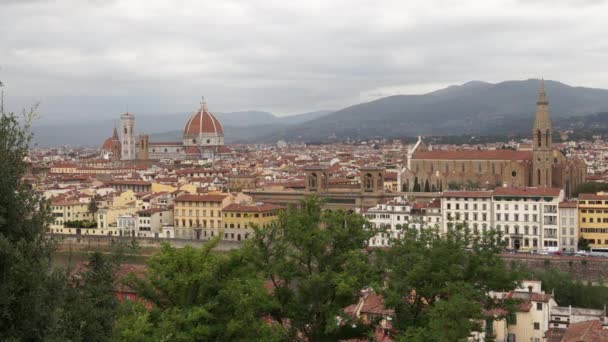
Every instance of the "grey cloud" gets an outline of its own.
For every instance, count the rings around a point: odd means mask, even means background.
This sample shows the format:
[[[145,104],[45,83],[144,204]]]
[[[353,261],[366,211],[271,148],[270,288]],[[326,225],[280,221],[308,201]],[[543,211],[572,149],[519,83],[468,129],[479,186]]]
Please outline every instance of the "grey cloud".
[[[473,79],[492,81],[543,76],[578,85],[608,87],[606,79],[598,76],[597,69],[608,55],[608,40],[604,34],[607,28],[603,15],[608,9],[606,1],[583,1],[580,7],[539,0],[533,4],[514,1],[310,1],[302,2],[278,1],[98,1],[58,0],[53,2],[32,1],[22,4],[0,2],[0,21],[4,24],[0,34],[0,78],[6,85],[9,107],[16,109],[40,101],[44,117],[57,120],[83,116],[114,117],[128,106],[140,115],[189,111],[196,107],[200,95],[205,95],[212,110],[223,111],[258,109],[282,114],[348,106],[368,97],[402,89],[425,89],[430,84],[460,83]]]

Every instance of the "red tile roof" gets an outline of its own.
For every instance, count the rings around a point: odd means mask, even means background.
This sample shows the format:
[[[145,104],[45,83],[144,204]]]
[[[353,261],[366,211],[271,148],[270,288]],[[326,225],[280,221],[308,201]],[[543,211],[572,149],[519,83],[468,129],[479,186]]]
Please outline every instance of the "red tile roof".
[[[582,200],[608,200],[608,195],[602,195],[592,194],[582,193],[584,194],[579,194],[579,199]]]
[[[559,188],[537,188],[533,187],[523,188],[499,187],[494,190],[494,196],[559,196],[561,189]]]
[[[564,342],[608,342],[608,330],[604,330],[602,324],[599,320],[594,320],[590,321],[587,321],[575,323],[570,324],[566,330],[562,340]]]
[[[477,197],[488,198],[492,196],[492,191],[447,191],[443,193],[442,197],[457,197],[462,198]]]
[[[470,150],[472,151],[460,150],[444,151],[440,150],[430,151],[419,151],[414,153],[412,159],[444,160],[532,160],[532,151],[516,151],[507,149],[505,150]]]
[[[562,208],[577,208],[577,202],[573,201],[567,201],[565,202],[560,202],[559,207]]]
[[[225,212],[265,212],[277,210],[283,208],[280,206],[266,203],[262,204],[239,204],[235,203],[229,205],[222,210]]]

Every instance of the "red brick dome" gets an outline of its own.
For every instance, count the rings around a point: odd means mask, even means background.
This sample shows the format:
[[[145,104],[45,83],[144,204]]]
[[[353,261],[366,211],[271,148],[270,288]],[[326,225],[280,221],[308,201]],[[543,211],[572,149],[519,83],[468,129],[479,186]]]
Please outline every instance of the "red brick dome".
[[[202,134],[214,134],[223,136],[224,134],[223,128],[221,124],[217,118],[213,114],[208,111],[206,106],[204,102],[203,102],[200,110],[190,117],[185,126],[184,135],[189,135],[187,136]]]
[[[111,136],[104,141],[104,142],[102,146],[102,150],[112,150],[113,145],[114,141]]]

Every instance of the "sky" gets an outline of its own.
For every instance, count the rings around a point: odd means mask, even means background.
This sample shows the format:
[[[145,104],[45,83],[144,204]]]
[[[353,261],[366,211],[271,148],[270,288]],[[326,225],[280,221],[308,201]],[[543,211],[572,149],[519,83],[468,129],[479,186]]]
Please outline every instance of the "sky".
[[[43,120],[55,121],[114,117],[127,110],[139,116],[196,111],[203,94],[211,111],[221,112],[259,110],[285,115],[325,109],[336,109],[394,94],[418,94],[472,80],[495,82],[514,79],[541,78],[558,80],[571,85],[608,88],[608,0],[452,0],[344,1],[322,0],[288,1],[177,0],[169,1],[145,0],[0,0],[0,81],[4,83],[6,108],[14,111],[38,103]]]

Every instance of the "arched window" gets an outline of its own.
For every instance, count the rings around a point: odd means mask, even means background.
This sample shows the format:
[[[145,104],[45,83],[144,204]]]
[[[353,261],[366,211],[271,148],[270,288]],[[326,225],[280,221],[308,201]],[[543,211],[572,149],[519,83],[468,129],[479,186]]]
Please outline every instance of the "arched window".
[[[539,130],[537,130],[537,139],[538,147],[541,147],[542,146],[542,142],[541,131]]]
[[[537,171],[537,185],[540,185],[541,183],[541,171],[539,168]]]
[[[551,135],[551,133],[549,129],[546,131],[546,135],[545,137],[546,141],[545,145],[547,146],[545,147],[550,147],[550,143],[549,143]]]

